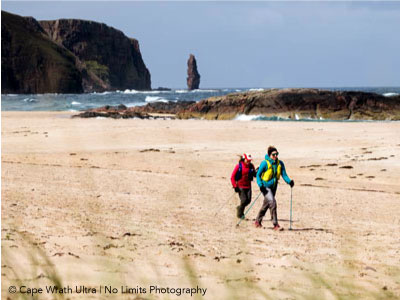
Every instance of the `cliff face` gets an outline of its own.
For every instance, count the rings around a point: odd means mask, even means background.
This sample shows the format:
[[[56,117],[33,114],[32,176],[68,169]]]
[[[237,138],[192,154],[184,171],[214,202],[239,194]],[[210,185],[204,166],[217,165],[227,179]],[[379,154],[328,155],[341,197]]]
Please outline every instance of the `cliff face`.
[[[124,89],[151,90],[150,74],[143,61],[137,40],[128,38],[120,31],[103,24],[89,21],[75,20],[37,21],[31,17],[23,17],[2,11],[2,93],[77,93],[97,91]]]
[[[1,25],[2,33],[1,43],[2,47],[1,52],[1,57],[2,93],[79,93],[83,92],[81,73],[76,66],[75,56],[64,48],[59,46],[51,41],[40,25],[35,19],[22,17],[2,11],[1,13],[2,19]]]
[[[279,90],[274,89],[258,92],[250,92],[230,94],[225,96],[208,98],[190,106],[182,111],[178,112],[178,116],[182,118],[202,117],[208,119],[231,119],[240,114],[272,116],[276,116],[295,119],[296,117],[303,118],[342,120],[354,119],[375,120],[400,120],[400,96],[392,97],[386,97],[372,93],[344,91],[330,91],[314,89],[287,89]]]
[[[61,19],[53,21],[39,21],[40,24],[53,41],[71,51],[79,60],[84,80],[83,82],[85,91],[102,90],[121,90],[126,89],[151,90],[150,74],[145,65],[142,58],[137,40],[128,38],[120,31],[101,23],[89,21],[70,19]]]
[[[200,75],[198,72],[197,67],[197,63],[195,58],[193,54],[190,54],[190,56],[188,60],[188,68],[187,75],[188,73],[187,81],[187,85],[189,90],[199,89],[200,79]]]

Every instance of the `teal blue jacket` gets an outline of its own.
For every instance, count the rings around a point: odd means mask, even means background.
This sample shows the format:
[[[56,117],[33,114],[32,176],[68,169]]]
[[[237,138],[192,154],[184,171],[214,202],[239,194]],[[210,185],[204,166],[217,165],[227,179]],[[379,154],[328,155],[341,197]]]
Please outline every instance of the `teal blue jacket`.
[[[268,170],[268,165],[266,161],[264,161],[267,160],[272,164],[270,165],[274,168],[274,172],[276,175],[277,170],[277,166],[276,162],[272,159],[266,153],[265,158],[261,163],[258,170],[256,177],[258,186],[261,187],[263,186],[267,188],[276,188],[278,183],[278,181],[274,177],[269,180],[268,182],[264,181],[261,177],[264,172]],[[284,163],[280,159],[281,169],[281,175],[285,182],[288,184],[292,181],[291,180],[287,175]]]

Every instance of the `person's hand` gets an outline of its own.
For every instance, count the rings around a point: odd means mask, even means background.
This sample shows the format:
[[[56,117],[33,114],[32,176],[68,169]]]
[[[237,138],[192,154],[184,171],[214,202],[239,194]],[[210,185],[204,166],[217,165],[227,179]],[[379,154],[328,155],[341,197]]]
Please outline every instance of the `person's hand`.
[[[266,194],[267,192],[266,188],[263,186],[262,187],[261,185],[260,190],[263,194]]]
[[[234,189],[236,193],[239,193],[240,191],[239,187],[235,187]]]
[[[289,184],[292,189],[294,185],[294,181],[292,179]]]

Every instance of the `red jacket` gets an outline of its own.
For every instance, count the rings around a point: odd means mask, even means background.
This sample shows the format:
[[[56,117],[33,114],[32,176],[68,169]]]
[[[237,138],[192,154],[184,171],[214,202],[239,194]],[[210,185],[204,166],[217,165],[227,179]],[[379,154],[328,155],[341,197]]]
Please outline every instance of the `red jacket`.
[[[242,165],[241,175],[240,179],[236,182],[237,174],[237,173],[239,169],[239,164],[236,165],[231,176],[231,181],[233,188],[237,187],[247,189],[251,188],[251,182],[255,174],[254,167],[251,163],[247,165],[245,163],[241,162],[240,164]],[[252,172],[251,173],[251,174],[248,173]]]

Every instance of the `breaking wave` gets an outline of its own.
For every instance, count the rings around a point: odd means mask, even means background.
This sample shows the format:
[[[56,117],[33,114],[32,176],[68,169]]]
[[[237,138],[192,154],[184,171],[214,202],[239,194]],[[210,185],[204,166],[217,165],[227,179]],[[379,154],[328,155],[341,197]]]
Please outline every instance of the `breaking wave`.
[[[392,92],[387,92],[389,93],[384,93],[383,96],[388,97],[392,97],[397,96],[400,94]]]
[[[145,102],[149,103],[156,102],[160,102],[167,103],[170,101],[168,100],[160,97],[154,96],[146,96],[145,101]]]

